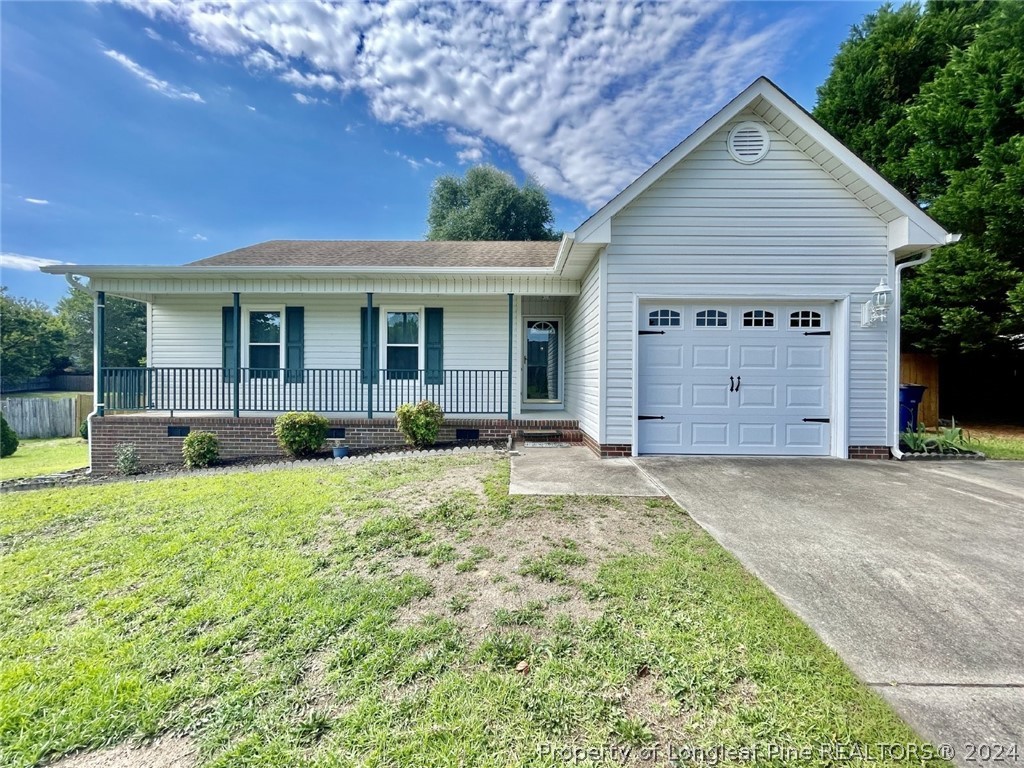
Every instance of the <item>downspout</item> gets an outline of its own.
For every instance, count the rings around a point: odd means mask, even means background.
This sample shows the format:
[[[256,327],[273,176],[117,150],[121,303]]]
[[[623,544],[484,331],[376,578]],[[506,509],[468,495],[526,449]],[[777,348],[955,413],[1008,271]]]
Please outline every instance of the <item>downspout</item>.
[[[904,454],[899,447],[899,398],[901,359],[901,277],[903,270],[909,267],[922,265],[931,259],[932,253],[930,248],[921,257],[905,261],[896,265],[893,289],[893,304],[892,311],[894,330],[894,341],[891,347],[894,351],[894,359],[891,366],[892,374],[894,405],[890,450],[895,460],[902,460]]]

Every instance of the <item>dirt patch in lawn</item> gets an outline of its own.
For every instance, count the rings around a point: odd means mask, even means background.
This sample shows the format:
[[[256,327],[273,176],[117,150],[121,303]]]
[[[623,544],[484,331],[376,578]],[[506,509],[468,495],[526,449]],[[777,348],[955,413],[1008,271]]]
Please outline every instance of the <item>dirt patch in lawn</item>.
[[[401,609],[397,618],[399,626],[409,626],[434,615],[450,619],[460,626],[471,644],[479,642],[486,634],[500,627],[514,627],[538,638],[560,615],[574,621],[597,619],[603,609],[588,589],[603,562],[625,553],[652,553],[658,540],[693,525],[673,503],[658,499],[618,498],[531,497],[532,511],[504,520],[491,520],[453,532],[434,529],[434,547],[430,556],[405,555],[386,564],[393,574],[411,573],[432,585],[432,594]],[[466,487],[464,477],[456,487]]]
[[[190,738],[182,736],[165,736],[141,745],[124,744],[97,751],[75,753],[51,764],[51,768],[138,768],[143,765],[147,768],[190,768],[198,764],[199,755],[198,748]]]

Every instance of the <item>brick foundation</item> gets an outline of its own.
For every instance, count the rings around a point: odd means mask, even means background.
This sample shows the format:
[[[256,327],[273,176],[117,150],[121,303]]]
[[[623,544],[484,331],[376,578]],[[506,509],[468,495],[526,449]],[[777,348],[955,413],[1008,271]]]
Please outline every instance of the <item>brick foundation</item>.
[[[283,453],[273,434],[274,417],[163,417],[143,415],[113,415],[93,418],[91,425],[91,464],[93,471],[99,474],[109,474],[115,470],[115,447],[121,443],[134,443],[143,466],[162,465],[181,462],[181,447],[184,437],[168,437],[169,426],[190,427],[192,431],[210,431],[218,436],[221,458],[228,459],[247,457],[284,457]],[[560,432],[559,440],[563,442],[581,442],[583,438],[577,421],[568,419],[537,420],[533,419],[478,419],[463,418],[446,420],[440,431],[439,442],[455,442],[457,429],[478,429],[480,441],[506,440],[511,433],[518,440],[524,430],[556,430]],[[397,430],[394,418],[343,418],[330,420],[330,428],[345,427],[344,445],[357,449],[376,448],[404,445],[406,441]]]
[[[582,441],[584,445],[601,458],[628,457],[632,455],[632,444],[600,444],[589,435],[581,431]]]
[[[850,459],[887,460],[891,458],[891,453],[889,447],[885,446],[849,446],[848,453]]]

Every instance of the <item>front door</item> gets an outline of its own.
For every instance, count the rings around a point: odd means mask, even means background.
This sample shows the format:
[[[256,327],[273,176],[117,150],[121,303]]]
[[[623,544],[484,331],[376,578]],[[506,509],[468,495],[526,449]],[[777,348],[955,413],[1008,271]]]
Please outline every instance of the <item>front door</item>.
[[[561,365],[561,320],[552,318],[526,320],[524,365],[525,399],[526,403],[556,404],[562,402]]]

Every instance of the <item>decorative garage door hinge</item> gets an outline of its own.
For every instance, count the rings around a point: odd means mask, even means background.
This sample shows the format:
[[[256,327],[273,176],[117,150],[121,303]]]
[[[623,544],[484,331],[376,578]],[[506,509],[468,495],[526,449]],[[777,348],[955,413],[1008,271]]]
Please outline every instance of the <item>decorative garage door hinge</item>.
[[[828,331],[806,331],[802,334],[805,336],[830,336],[832,332]]]
[[[656,331],[644,330],[640,330],[638,335],[665,335],[665,330]]]
[[[802,422],[819,423],[830,423],[830,418],[804,418]]]
[[[663,416],[638,415],[638,420],[663,420],[666,418]]]

